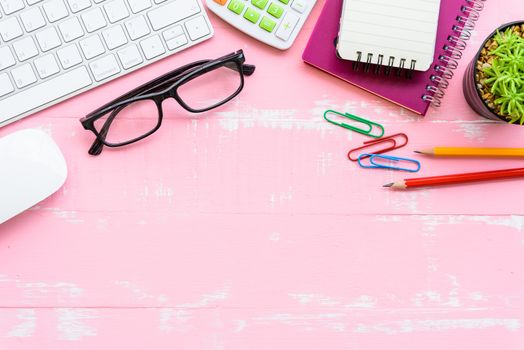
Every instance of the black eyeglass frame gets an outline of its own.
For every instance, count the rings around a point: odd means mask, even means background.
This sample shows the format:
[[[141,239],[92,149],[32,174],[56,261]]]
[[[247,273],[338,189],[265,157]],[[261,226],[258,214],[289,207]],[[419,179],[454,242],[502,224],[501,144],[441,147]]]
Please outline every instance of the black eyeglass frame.
[[[254,65],[245,64],[245,57],[242,50],[238,51],[213,60],[202,60],[185,65],[152,80],[113,100],[83,117],[79,120],[84,128],[95,133],[96,139],[88,152],[93,155],[100,154],[103,146],[114,147],[124,146],[141,140],[157,131],[161,127],[163,116],[162,102],[168,98],[173,98],[186,110],[193,113],[202,113],[225,104],[239,94],[244,86],[244,75],[249,76],[256,70]],[[220,67],[226,67],[237,71],[240,76],[240,84],[236,91],[225,99],[205,108],[198,109],[190,107],[180,96],[177,91],[179,87],[188,82]],[[130,104],[142,100],[152,100],[156,105],[158,112],[158,122],[149,132],[128,141],[113,143],[106,141],[106,135],[114,118],[124,108]],[[111,113],[99,131],[95,126],[95,121],[107,115]]]

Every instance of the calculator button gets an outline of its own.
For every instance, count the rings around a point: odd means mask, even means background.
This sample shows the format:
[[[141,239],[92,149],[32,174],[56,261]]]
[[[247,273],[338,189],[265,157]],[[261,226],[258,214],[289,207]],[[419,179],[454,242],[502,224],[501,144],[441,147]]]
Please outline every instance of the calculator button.
[[[199,16],[197,17],[192,19],[186,22],[185,25],[187,31],[189,35],[190,39],[194,41],[207,35],[211,32],[210,31],[206,22],[203,16]]]
[[[272,32],[276,24],[276,22],[275,22],[269,18],[264,16],[261,21],[259,25],[260,27],[268,32]]]
[[[244,14],[244,16],[243,17],[253,23],[256,23],[258,20],[260,16],[260,14],[256,11],[250,8],[248,8]]]
[[[275,3],[271,3],[271,4],[268,9],[267,12],[276,18],[280,18],[283,13],[283,8]]]
[[[261,9],[264,9],[268,2],[268,0],[252,0],[251,3],[255,6]]]
[[[291,8],[295,10],[300,13],[303,13],[305,10],[307,6],[305,1],[303,0],[293,0],[292,5],[291,3]]]
[[[289,2],[289,0],[279,0],[280,2],[284,4],[288,4]]]
[[[227,0],[214,0],[216,3],[222,6],[226,4],[227,2]]]
[[[228,9],[232,11],[237,14],[240,14],[244,8],[245,7],[244,3],[240,0],[231,0],[231,1],[228,6]],[[266,1],[268,0],[264,0]]]
[[[295,27],[299,20],[299,17],[293,13],[289,12],[284,16],[284,17],[278,29],[275,34],[277,37],[285,41],[288,40]]]

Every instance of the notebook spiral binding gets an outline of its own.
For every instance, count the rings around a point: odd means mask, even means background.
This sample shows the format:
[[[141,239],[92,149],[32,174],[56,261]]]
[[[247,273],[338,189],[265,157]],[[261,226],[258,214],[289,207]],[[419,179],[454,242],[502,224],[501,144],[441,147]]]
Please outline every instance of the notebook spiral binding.
[[[473,30],[483,8],[485,0],[464,0],[468,4],[462,6],[459,14],[456,18],[456,22],[451,29],[451,33],[447,39],[447,43],[442,47],[442,51],[439,55],[437,60],[441,62],[433,67],[435,74],[430,75],[430,82],[426,87],[425,92],[421,98],[425,101],[429,102],[432,106],[437,107],[441,106],[441,101],[445,94],[445,91],[449,85],[449,81],[453,78],[454,71],[458,66],[458,62],[462,57],[462,53],[466,47],[466,41],[470,39]]]
[[[404,71],[407,77],[406,78],[410,79],[416,66],[416,60],[411,59],[408,66],[408,60],[404,58],[400,58],[398,61],[398,65],[395,65],[396,58],[392,56],[389,57],[387,64],[384,61],[384,55],[381,54],[377,55],[377,59],[374,63],[373,59],[374,55],[373,53],[368,53],[364,61],[362,56],[364,55],[361,51],[357,51],[357,59],[353,63],[353,70],[358,71],[362,63],[364,67],[363,70],[366,74],[369,72],[372,65],[374,65],[374,74],[379,74],[381,67],[384,67],[384,75],[389,76],[393,68],[397,68],[396,70],[396,74],[399,78]]]

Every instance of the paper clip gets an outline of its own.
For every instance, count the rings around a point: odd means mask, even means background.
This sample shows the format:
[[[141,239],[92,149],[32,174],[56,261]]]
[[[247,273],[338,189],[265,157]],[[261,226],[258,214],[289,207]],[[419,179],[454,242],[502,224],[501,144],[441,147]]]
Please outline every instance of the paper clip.
[[[324,119],[329,122],[333,124],[356,132],[361,134],[375,138],[381,138],[384,134],[384,130],[383,126],[379,124],[348,113],[342,113],[332,110],[326,110],[324,114]],[[338,122],[327,117],[329,113],[335,114],[366,125],[368,128],[368,130],[361,128],[356,127],[342,122]],[[378,128],[381,132],[377,135],[372,134],[373,130]]]
[[[403,133],[399,133],[392,135],[374,140],[365,141],[363,146],[350,150],[347,155],[350,161],[357,161],[359,157],[352,157],[352,153],[381,144],[382,143],[387,143],[391,144],[391,146],[373,151],[372,154],[379,154],[403,147],[408,143],[408,136]],[[403,138],[404,142],[398,145],[396,138]]]
[[[358,164],[363,168],[374,168],[389,169],[401,171],[413,172],[417,172],[420,170],[421,166],[420,162],[414,159],[406,158],[402,158],[393,156],[374,154],[361,154],[358,158]],[[392,165],[383,164],[379,163],[380,159],[395,163],[404,162],[410,163],[415,165],[416,167],[414,168],[400,167]],[[370,165],[363,164],[361,159],[368,158],[368,156]]]

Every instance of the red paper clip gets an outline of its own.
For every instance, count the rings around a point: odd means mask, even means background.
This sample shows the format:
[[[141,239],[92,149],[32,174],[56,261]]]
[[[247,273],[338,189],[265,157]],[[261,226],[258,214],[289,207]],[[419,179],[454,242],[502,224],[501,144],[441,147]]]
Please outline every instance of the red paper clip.
[[[403,133],[399,133],[392,135],[380,138],[380,139],[365,141],[363,146],[353,149],[348,152],[348,156],[349,160],[354,161],[358,161],[358,156],[352,159],[351,154],[356,151],[360,151],[367,148],[370,148],[378,144],[385,143],[389,143],[392,145],[389,147],[377,150],[373,150],[372,152],[359,152],[359,154],[364,153],[380,154],[396,149],[400,148],[404,146],[408,143],[408,136]],[[394,139],[398,137],[404,138],[405,142],[401,144],[397,144],[397,141]]]

